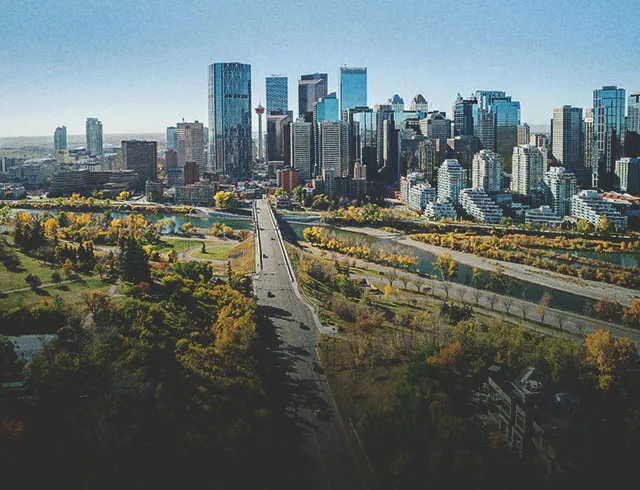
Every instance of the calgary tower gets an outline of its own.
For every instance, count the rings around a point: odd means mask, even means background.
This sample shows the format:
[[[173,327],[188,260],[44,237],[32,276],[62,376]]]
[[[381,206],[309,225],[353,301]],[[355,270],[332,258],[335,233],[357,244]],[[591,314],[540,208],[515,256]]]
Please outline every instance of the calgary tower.
[[[258,116],[258,156],[257,154],[258,159],[263,159],[263,140],[262,121],[262,117],[265,111],[264,106],[263,108],[260,103],[255,109],[255,111]]]

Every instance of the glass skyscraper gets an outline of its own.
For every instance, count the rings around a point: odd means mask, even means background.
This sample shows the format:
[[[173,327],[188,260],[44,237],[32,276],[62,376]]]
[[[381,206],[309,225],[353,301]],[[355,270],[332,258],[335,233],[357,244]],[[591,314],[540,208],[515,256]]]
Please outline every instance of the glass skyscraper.
[[[250,177],[252,157],[251,110],[251,65],[234,62],[230,63],[215,63],[208,66],[208,111],[210,136],[209,143],[210,166],[215,172],[236,179],[241,179]]]
[[[308,122],[312,122],[313,104],[321,98],[327,95],[328,87],[328,75],[325,73],[313,73],[315,74],[302,75],[298,83],[298,94],[299,116],[304,118]]]
[[[177,151],[177,128],[174,126],[170,126],[166,128],[167,147],[167,151]]]
[[[86,123],[86,149],[91,155],[98,156],[103,155],[103,133],[102,122],[95,118],[87,118]]]
[[[569,172],[573,172],[584,187],[589,187],[591,183],[591,172],[585,173],[584,157],[583,118],[582,108],[574,107],[567,105],[553,110],[552,129],[553,140],[552,141],[552,151],[558,165],[566,168]]]
[[[67,129],[65,125],[60,127],[56,128],[54,135],[54,151],[67,150]]]
[[[288,110],[288,77],[281,75],[273,75],[266,78],[266,111],[267,115],[271,114],[274,112],[286,113]]]
[[[363,107],[367,106],[367,69],[359,67],[341,67],[340,72],[340,108],[341,112],[355,107]]]
[[[483,148],[493,150],[501,155],[506,169],[510,171],[513,149],[517,144],[517,128],[520,123],[520,103],[514,100],[503,91],[476,91],[477,107],[474,111],[474,131],[483,143]],[[493,133],[494,140],[492,149],[490,139],[490,129],[486,126],[490,123],[494,124]]]
[[[629,95],[628,99],[627,118],[627,131],[633,132],[640,133],[640,92],[636,92]]]
[[[336,93],[334,92],[320,98],[313,106],[313,123],[320,123],[324,121],[331,121],[340,120],[338,106],[338,101]]]
[[[615,168],[615,161],[623,155],[625,128],[625,107],[626,103],[625,90],[614,86],[604,86],[603,88],[594,90],[593,95],[593,161],[594,187],[606,190],[613,190],[613,176]]]

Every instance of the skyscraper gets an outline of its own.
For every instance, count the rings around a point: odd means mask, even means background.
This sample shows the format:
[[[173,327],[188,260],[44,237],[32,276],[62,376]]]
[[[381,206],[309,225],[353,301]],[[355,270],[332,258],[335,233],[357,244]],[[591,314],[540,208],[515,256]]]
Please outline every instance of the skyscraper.
[[[322,97],[316,102],[313,105],[313,122],[317,124],[326,121],[335,121],[340,120],[339,105],[336,93],[333,92]]]
[[[628,96],[627,116],[626,125],[625,146],[625,157],[640,157],[640,92],[635,92]]]
[[[527,195],[543,190],[543,181],[546,168],[546,161],[543,157],[542,153],[538,147],[531,145],[520,145],[513,148],[512,165],[512,171],[511,192]]]
[[[517,145],[525,144],[529,144],[530,138],[530,126],[526,123],[518,126],[517,129]]]
[[[593,128],[593,108],[585,108],[583,124],[584,144],[584,166],[591,169],[592,174],[591,181],[588,186],[589,188],[593,183],[593,175],[595,175],[593,153],[593,137],[594,133]]]
[[[438,170],[437,196],[439,201],[449,200],[454,204],[458,202],[461,189],[465,187],[466,181],[466,170],[461,167],[456,159],[447,159],[442,164]]]
[[[476,134],[482,142],[485,149],[492,149],[502,155],[505,168],[510,169],[513,149],[517,144],[517,127],[520,123],[520,103],[514,100],[503,91],[477,91],[475,95],[478,103],[475,119],[477,125]],[[490,113],[492,117],[494,139],[492,146],[489,140],[491,130],[488,126],[491,122]]]
[[[562,167],[552,167],[545,173],[544,182],[546,184],[547,198],[551,203],[554,212],[560,216],[564,216],[570,214],[572,197],[577,193],[577,180],[575,174]]]
[[[299,173],[299,178],[302,183],[311,179],[314,162],[313,135],[313,123],[302,121],[291,123],[291,151],[292,167],[298,169]]]
[[[315,74],[302,75],[298,83],[298,112],[300,117],[304,117],[307,122],[311,122],[313,111],[313,104],[321,98],[327,95],[328,85],[328,75],[325,73],[313,73]]]
[[[54,135],[54,152],[67,149],[67,131],[66,126],[62,126],[55,129]]]
[[[122,160],[122,168],[126,170],[134,170],[138,175],[135,187],[136,190],[144,190],[146,181],[157,181],[157,142],[153,141],[126,140],[121,142]]]
[[[354,162],[365,168],[366,174],[366,179],[370,181],[376,177],[377,173],[377,145],[378,141],[377,134],[377,112],[368,109],[353,114],[352,129],[352,142],[355,146],[355,157]],[[356,175],[354,169],[354,178],[360,178]]]
[[[209,156],[212,169],[220,174],[236,179],[249,178],[251,171],[252,155],[251,110],[251,65],[233,62],[231,63],[215,63],[208,66],[208,107],[210,136],[209,141]]]
[[[103,133],[102,122],[95,118],[87,118],[86,123],[86,149],[91,155],[98,156],[103,156]]]
[[[267,162],[281,161],[285,163],[285,153],[289,155],[287,145],[290,135],[286,131],[290,131],[289,126],[292,121],[288,114],[284,113],[273,113],[267,115],[267,135],[266,148]]]
[[[177,148],[177,164],[179,168],[184,168],[187,162],[192,162],[196,164],[201,168],[204,168],[206,164],[205,158],[203,133],[204,129],[203,123],[197,121],[193,122],[182,122],[177,124],[176,132]]]
[[[593,129],[594,149],[593,153],[594,187],[606,190],[612,190],[615,161],[623,155],[625,127],[625,90],[614,86],[604,86],[603,88],[594,90],[593,95]]]
[[[319,124],[321,136],[321,163],[323,169],[332,171],[335,177],[339,177],[346,176],[349,168],[349,146],[348,123],[341,121],[325,121]]]
[[[340,67],[340,110],[341,112],[354,107],[363,107],[367,105],[367,69],[362,67]]]
[[[502,158],[499,154],[489,150],[482,150],[474,156],[472,162],[472,187],[480,187],[484,189],[486,193],[497,193],[502,192],[503,182],[503,167]]]
[[[584,163],[583,117],[581,108],[568,106],[564,106],[553,110],[552,129],[553,138],[552,143],[552,152],[559,166],[566,168],[568,172],[572,172],[583,186],[588,187],[591,182],[591,169],[586,167]]]
[[[476,134],[474,130],[474,113],[477,108],[477,99],[473,96],[468,99],[464,99],[460,94],[458,94],[452,110],[454,122],[454,136],[472,135]]]
[[[266,108],[267,116],[273,112],[277,112],[286,113],[288,110],[288,77],[283,75],[272,75],[266,78]]]
[[[398,94],[394,94],[390,99],[389,97],[388,104],[393,108],[391,109],[395,112],[400,112],[404,111],[404,100]]]
[[[175,126],[170,126],[166,128],[167,147],[167,151],[177,151],[177,130]]]
[[[411,111],[428,113],[428,107],[428,101],[424,98],[422,94],[417,94],[411,101],[410,109]]]

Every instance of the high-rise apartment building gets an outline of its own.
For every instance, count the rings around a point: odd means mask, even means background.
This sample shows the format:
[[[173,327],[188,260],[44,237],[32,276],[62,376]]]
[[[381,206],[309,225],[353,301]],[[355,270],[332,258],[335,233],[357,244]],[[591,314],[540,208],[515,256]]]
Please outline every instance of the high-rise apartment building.
[[[604,86],[603,88],[594,90],[593,95],[593,143],[594,147],[593,154],[594,186],[604,190],[613,190],[613,178],[616,160],[623,156],[625,128],[625,110],[626,98],[624,89],[613,86]]]
[[[529,195],[535,192],[542,192],[544,175],[546,170],[546,160],[538,147],[531,145],[520,145],[513,148],[512,165],[512,172],[511,191],[518,194]]]
[[[571,202],[572,198],[577,192],[577,180],[574,173],[563,167],[552,167],[545,173],[544,182],[546,186],[547,198],[551,203],[553,211],[559,216],[564,216],[570,214],[571,210]]]
[[[299,116],[304,118],[308,122],[312,122],[313,108],[313,104],[323,97],[327,95],[328,91],[328,75],[325,73],[313,73],[315,74],[302,75],[298,83],[298,112]]]
[[[616,161],[615,168],[615,188],[620,191],[635,195],[640,194],[640,158],[633,158],[625,157]]]
[[[313,123],[302,121],[291,123],[291,139],[290,137],[291,151],[292,167],[298,169],[300,181],[305,182],[311,180],[315,162],[314,147],[313,143],[314,139],[313,127]]]
[[[272,75],[266,78],[266,108],[267,116],[273,112],[286,113],[288,110],[288,77],[283,75]]]
[[[565,168],[570,172],[574,173],[583,187],[588,187],[591,182],[591,168],[585,166],[584,155],[583,120],[582,108],[568,106],[564,106],[553,110],[552,129],[553,140],[552,143],[552,152],[558,165]]]
[[[68,149],[67,148],[67,130],[66,126],[62,126],[55,129],[54,135],[54,152]]]
[[[323,169],[332,171],[335,177],[340,177],[348,175],[349,165],[349,132],[348,123],[341,121],[325,121],[319,124],[321,137],[321,164]]]
[[[251,92],[251,65],[234,62],[232,63],[215,63],[208,66],[208,89],[209,139],[209,158],[211,162],[211,169],[222,175],[237,179],[248,178],[251,174],[251,166],[253,154],[253,144],[251,128],[252,117]]]
[[[138,176],[135,186],[135,190],[144,190],[146,181],[157,181],[157,142],[153,141],[126,140],[121,142],[122,162],[122,168],[125,170],[133,170]]]
[[[177,151],[177,128],[174,126],[170,126],[166,128],[167,147],[167,151]]]
[[[367,68],[361,67],[341,67],[340,72],[340,110],[342,112],[355,107],[363,107],[367,105]]]
[[[191,162],[196,163],[199,167],[204,169],[206,164],[204,148],[204,138],[203,140],[204,128],[203,123],[196,121],[194,122],[182,122],[177,124],[176,132],[177,152],[177,163],[180,168],[185,167],[187,162]]]
[[[501,155],[490,150],[482,150],[475,154],[472,161],[472,187],[480,187],[484,189],[486,193],[500,193],[503,189],[503,164]]]
[[[98,156],[103,156],[103,131],[102,122],[96,118],[87,118],[86,123],[86,149],[91,155]]]
[[[443,201],[448,200],[455,204],[458,203],[461,189],[466,186],[466,170],[460,166],[457,160],[453,159],[447,159],[442,164],[438,170],[438,179],[437,188],[439,201]]]

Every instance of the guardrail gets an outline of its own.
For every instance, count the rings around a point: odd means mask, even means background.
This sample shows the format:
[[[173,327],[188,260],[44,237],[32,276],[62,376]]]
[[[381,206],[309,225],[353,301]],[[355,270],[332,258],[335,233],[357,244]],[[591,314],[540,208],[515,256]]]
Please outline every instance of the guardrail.
[[[295,286],[296,278],[291,265],[290,260],[285,248],[281,232],[274,212],[270,205],[267,202],[268,211],[275,229],[279,246],[280,246],[291,281]]]
[[[260,228],[257,216],[257,205],[254,200],[253,207],[253,221],[255,233],[256,233],[257,249],[258,259],[259,257],[260,270],[263,270],[263,258],[261,238],[260,232]]]

